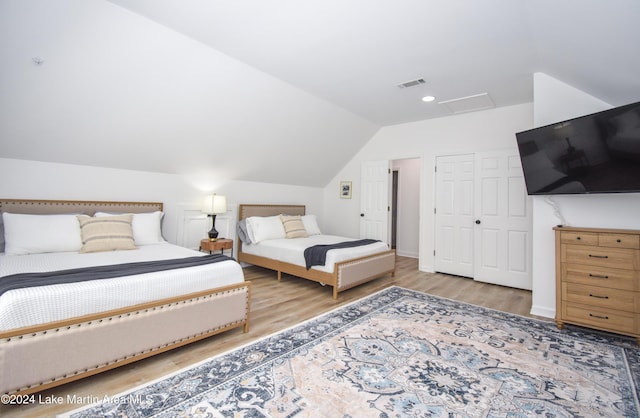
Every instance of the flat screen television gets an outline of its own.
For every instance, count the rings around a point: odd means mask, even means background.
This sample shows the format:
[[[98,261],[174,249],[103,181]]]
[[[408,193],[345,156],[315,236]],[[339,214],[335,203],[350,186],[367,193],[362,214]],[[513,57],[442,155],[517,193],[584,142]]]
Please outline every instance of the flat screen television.
[[[527,191],[529,195],[608,193],[640,193],[640,102],[627,105],[533,129],[516,133],[516,138],[522,164]]]

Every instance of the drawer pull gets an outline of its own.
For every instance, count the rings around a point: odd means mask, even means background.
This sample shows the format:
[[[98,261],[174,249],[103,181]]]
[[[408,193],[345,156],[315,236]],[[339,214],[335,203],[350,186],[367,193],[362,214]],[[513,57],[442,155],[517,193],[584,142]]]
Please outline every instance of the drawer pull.
[[[591,274],[590,272],[589,277],[594,278],[607,279],[610,277],[607,275]]]
[[[600,296],[592,294],[589,294],[590,298],[591,297],[602,299],[607,299],[610,297],[606,296]]]
[[[581,240],[581,237],[579,236],[575,238],[577,239],[575,240]]]
[[[604,316],[596,315],[590,313],[589,316],[592,317],[600,319],[608,320],[609,319],[608,316]]]
[[[608,256],[606,255],[597,255],[589,254],[589,257],[593,258],[608,259]]]

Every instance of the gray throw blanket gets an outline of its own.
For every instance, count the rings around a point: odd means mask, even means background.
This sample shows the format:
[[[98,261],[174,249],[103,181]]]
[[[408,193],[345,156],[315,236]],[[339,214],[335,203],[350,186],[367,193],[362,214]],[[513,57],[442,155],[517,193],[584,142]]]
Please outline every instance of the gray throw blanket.
[[[324,265],[326,262],[326,257],[327,251],[334,249],[347,248],[371,244],[372,243],[379,242],[379,240],[369,239],[360,239],[362,240],[349,241],[333,244],[317,245],[306,248],[304,252],[305,263],[307,270],[316,265]]]
[[[50,272],[22,273],[0,277],[0,295],[7,291],[15,289],[56,284],[63,284],[118,277],[141,274],[159,271],[184,268],[219,262],[234,259],[220,254],[197,256],[184,258],[143,262],[139,262],[71,269]]]

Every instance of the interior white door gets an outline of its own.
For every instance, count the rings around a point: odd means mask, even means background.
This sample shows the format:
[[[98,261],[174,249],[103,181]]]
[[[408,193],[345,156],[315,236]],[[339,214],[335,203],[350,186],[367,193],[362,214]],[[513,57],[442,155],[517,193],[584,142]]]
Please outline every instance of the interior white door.
[[[435,249],[435,271],[469,277],[473,277],[473,269],[474,195],[474,154],[437,157],[436,164]]]
[[[531,289],[532,244],[531,199],[527,196],[520,160],[516,150],[506,150],[475,154],[475,195],[474,266],[473,276],[475,280],[524,289]]]
[[[361,168],[361,189],[360,238],[366,238],[377,239],[389,244],[389,223],[390,209],[389,205],[390,191],[389,187],[390,169],[390,160],[382,160],[380,161],[373,161],[363,162]]]

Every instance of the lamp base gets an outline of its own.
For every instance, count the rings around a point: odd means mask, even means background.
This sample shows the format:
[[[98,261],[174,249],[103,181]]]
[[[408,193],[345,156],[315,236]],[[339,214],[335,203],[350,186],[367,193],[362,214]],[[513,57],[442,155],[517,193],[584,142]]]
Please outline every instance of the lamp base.
[[[208,231],[209,240],[213,242],[213,241],[217,241],[219,233],[215,228],[215,224],[216,214],[208,214],[210,215],[207,215],[212,217],[212,227],[210,231]]]

